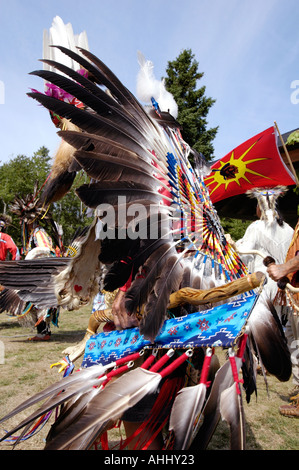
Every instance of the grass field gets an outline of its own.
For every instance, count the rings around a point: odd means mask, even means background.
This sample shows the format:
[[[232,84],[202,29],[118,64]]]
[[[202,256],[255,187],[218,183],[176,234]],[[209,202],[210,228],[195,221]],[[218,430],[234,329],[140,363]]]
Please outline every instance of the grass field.
[[[61,378],[57,367],[50,368],[50,365],[61,359],[65,348],[78,342],[83,337],[87,324],[91,308],[86,308],[76,312],[64,312],[60,313],[59,328],[52,326],[52,340],[44,343],[27,341],[36,332],[28,328],[21,327],[14,319],[4,314],[0,315],[0,346],[4,346],[4,363],[0,365],[0,387],[1,391],[0,406],[0,417],[2,417],[33,394],[44,389],[48,385],[53,383]],[[262,376],[258,376],[258,393],[257,398],[253,395],[249,404],[244,400],[246,423],[246,450],[299,450],[299,419],[282,417],[277,408],[282,404],[287,402],[289,392],[292,388],[292,382],[281,383],[274,377],[268,376],[268,394]],[[220,421],[208,448],[210,450],[222,450],[229,449],[229,432],[226,422]],[[49,429],[48,424],[36,435],[30,439],[23,442],[16,448],[20,450],[41,450],[44,446],[44,441]],[[0,435],[3,436],[5,429],[10,429],[28,415],[28,410],[0,425]],[[0,443],[0,450],[8,450],[12,447],[6,443]],[[222,351],[218,351],[221,364],[225,357]],[[80,359],[76,365],[80,367]]]

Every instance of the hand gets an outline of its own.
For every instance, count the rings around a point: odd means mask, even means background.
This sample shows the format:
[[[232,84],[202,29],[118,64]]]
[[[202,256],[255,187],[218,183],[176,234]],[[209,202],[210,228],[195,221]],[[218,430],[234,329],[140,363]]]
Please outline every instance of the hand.
[[[270,264],[272,265],[268,266],[267,271],[268,274],[271,279],[277,282],[280,279],[284,277],[287,273],[286,269],[285,269],[284,265]]]
[[[292,258],[283,264],[272,264],[267,268],[267,272],[269,275],[269,277],[275,281],[277,281],[282,278],[299,270],[299,255],[296,255],[296,256]]]
[[[126,310],[125,305],[125,292],[119,290],[112,305],[112,309],[113,319],[116,329],[120,330],[134,327],[138,326],[139,323],[135,315],[129,315]]]

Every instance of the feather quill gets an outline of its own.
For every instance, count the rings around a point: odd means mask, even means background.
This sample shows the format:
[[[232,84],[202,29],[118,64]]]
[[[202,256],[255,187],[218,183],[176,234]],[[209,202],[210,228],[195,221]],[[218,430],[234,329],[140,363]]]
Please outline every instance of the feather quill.
[[[183,388],[178,392],[171,410],[169,425],[169,430],[174,432],[174,450],[182,450],[189,449],[200,422],[200,417],[202,409],[206,399],[207,389],[210,384],[210,381],[213,381],[216,373],[220,366],[218,358],[213,353],[212,349],[208,348],[205,354],[205,358],[202,367],[200,381],[197,385]]]
[[[199,415],[203,407],[206,396],[206,385],[201,383],[198,385],[184,388],[179,391],[175,399],[171,412],[169,426],[169,430],[174,432],[175,437],[174,442],[174,450],[184,450],[189,448],[196,419]]]
[[[215,378],[208,398],[202,413],[203,417],[203,422],[194,438],[192,443],[190,446],[190,450],[202,450],[206,449],[218,423],[221,415],[220,412],[220,397],[222,392],[233,384],[233,379],[230,362],[226,361],[215,374]],[[241,367],[242,362],[241,358],[236,357],[237,368]]]
[[[220,402],[220,410],[221,416],[228,424],[230,428],[230,446],[231,450],[245,450],[245,421],[244,410],[242,400],[242,394],[237,394],[236,387],[235,383],[221,393]]]

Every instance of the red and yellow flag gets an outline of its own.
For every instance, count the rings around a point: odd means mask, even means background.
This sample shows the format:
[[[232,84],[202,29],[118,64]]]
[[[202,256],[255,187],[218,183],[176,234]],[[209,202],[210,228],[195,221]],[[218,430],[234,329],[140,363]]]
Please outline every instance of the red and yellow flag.
[[[278,185],[283,185],[287,186],[296,184],[294,176],[288,169],[282,159],[277,146],[276,131],[274,127],[273,126],[248,140],[233,150],[223,158],[214,163],[211,168],[211,172],[204,180],[209,192],[212,203],[216,202],[229,197],[244,193],[248,190],[257,187],[274,187]]]

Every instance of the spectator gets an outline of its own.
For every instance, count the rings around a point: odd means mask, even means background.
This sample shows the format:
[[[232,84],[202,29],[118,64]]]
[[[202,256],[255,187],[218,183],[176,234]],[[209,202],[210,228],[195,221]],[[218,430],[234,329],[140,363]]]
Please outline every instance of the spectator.
[[[20,259],[19,251],[11,236],[6,233],[7,226],[11,224],[11,218],[5,214],[1,214],[0,217],[0,260],[5,261],[10,254],[12,260]]]
[[[286,328],[286,335],[291,353],[293,378],[293,382],[295,386],[294,390],[291,392],[290,403],[289,405],[283,405],[279,408],[281,415],[292,417],[299,417],[299,332],[299,294],[289,294],[289,298],[280,296],[282,302],[290,304],[288,323],[289,328]],[[272,264],[267,268],[267,272],[271,279],[277,281],[286,276],[291,284],[296,287],[299,287],[299,219],[284,263],[280,264]]]

